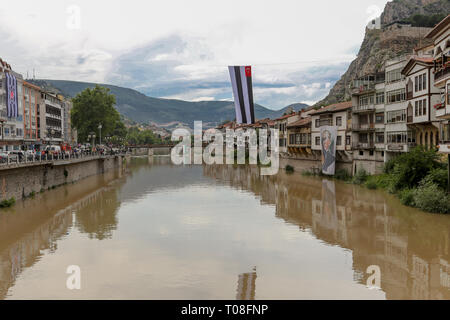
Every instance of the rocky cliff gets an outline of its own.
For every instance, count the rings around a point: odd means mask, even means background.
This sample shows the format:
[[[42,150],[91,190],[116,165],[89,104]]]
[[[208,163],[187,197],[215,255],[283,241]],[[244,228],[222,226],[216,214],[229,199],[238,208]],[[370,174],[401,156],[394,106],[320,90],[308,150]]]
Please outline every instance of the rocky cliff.
[[[381,16],[382,28],[372,30],[366,29],[365,36],[357,56],[344,74],[331,89],[327,97],[317,103],[317,106],[327,105],[332,103],[349,100],[350,98],[350,85],[353,80],[361,76],[377,72],[384,72],[384,65],[385,61],[400,55],[412,53],[414,48],[430,43],[423,39],[427,32],[432,29],[425,27],[418,27],[401,24],[392,24],[398,21],[406,21],[415,15],[434,15],[437,13],[450,12],[450,0],[395,0],[391,2],[388,2]]]

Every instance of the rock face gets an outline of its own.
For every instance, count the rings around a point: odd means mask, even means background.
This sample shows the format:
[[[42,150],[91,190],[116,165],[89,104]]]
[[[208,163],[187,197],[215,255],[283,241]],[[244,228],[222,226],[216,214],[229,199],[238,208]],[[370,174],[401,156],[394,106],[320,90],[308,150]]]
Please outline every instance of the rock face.
[[[411,54],[414,48],[431,43],[423,39],[426,34],[431,30],[431,28],[417,27],[412,27],[404,25],[392,24],[394,22],[404,20],[415,14],[421,14],[430,15],[445,12],[450,12],[450,0],[396,0],[388,2],[381,16],[382,28],[373,30],[366,29],[365,37],[358,53],[357,57],[350,65],[348,69],[342,77],[336,83],[330,91],[327,97],[317,103],[316,106],[326,105],[337,102],[345,101],[350,99],[350,85],[353,79],[372,73],[384,71],[384,65],[385,61],[397,56],[405,54]]]
[[[394,0],[386,4],[384,11],[381,16],[381,21],[382,25],[386,25],[394,22],[408,19],[411,16],[415,14],[429,15],[446,13],[450,12],[450,0]]]

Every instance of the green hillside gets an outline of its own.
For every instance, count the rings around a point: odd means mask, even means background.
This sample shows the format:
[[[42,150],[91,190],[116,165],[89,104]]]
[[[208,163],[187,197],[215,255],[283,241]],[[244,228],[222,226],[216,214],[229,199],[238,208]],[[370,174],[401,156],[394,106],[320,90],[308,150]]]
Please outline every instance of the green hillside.
[[[194,120],[200,120],[211,125],[215,125],[227,120],[231,120],[235,119],[234,103],[227,101],[211,101],[191,102],[180,100],[155,98],[147,96],[135,90],[127,88],[104,84],[99,85],[109,88],[116,97],[118,111],[126,117],[137,122],[145,123],[152,122],[159,124],[165,124],[173,122],[182,122],[192,127]],[[51,90],[55,89],[65,96],[73,97],[86,88],[95,86],[95,83],[80,82],[60,80],[34,80],[33,82],[43,88]],[[275,118],[283,114],[285,108],[278,110],[272,110],[259,105],[255,105],[255,116],[257,119],[266,118]],[[296,111],[308,105],[296,103],[294,108]]]

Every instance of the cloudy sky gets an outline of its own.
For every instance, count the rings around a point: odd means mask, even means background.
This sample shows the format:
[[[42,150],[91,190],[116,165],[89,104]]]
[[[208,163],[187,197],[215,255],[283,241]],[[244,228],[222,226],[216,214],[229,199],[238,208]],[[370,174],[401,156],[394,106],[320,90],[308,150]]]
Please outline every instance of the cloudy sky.
[[[290,0],[238,0],[166,0],[162,1],[120,0],[39,0],[19,0],[0,7],[0,56],[25,76],[35,68],[37,78],[99,82],[134,88],[150,96],[182,99],[191,101],[206,100],[230,100],[232,96],[227,65],[253,65],[255,102],[270,108],[278,109],[295,102],[313,103],[323,98],[355,57],[364,36],[364,28],[367,22],[383,10],[386,0],[318,0],[312,1]]]

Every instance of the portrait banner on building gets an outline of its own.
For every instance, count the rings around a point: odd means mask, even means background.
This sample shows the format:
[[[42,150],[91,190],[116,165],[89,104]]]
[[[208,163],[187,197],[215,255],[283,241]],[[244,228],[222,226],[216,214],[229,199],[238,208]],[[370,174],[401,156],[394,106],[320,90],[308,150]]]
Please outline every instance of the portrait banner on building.
[[[337,127],[335,126],[320,126],[320,140],[322,152],[321,162],[322,168],[322,173],[328,175],[334,175],[335,173],[336,148]]]
[[[11,74],[7,73],[6,74],[6,92],[7,114],[7,118],[18,117],[18,107],[17,86],[17,80],[15,76]]]
[[[252,89],[252,75],[251,66],[228,66],[229,70],[235,104],[236,120],[237,124],[251,124],[255,123],[254,108],[253,96]]]

